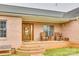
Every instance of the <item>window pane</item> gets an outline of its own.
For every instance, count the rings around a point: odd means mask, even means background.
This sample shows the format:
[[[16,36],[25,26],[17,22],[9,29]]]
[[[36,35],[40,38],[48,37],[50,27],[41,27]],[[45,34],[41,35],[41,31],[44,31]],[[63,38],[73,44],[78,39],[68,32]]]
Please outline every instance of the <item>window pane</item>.
[[[0,37],[3,37],[3,30],[1,30],[0,33]]]
[[[3,37],[6,37],[6,30],[4,30],[3,33]]]
[[[48,36],[48,25],[43,25],[44,32],[46,33],[46,36]]]
[[[1,36],[1,30],[0,32],[0,38]]]
[[[3,21],[3,28],[6,28],[6,23],[7,22]]]
[[[54,30],[53,32],[54,28],[54,27],[50,25],[44,25],[43,28],[44,30],[42,31],[46,32],[46,35],[49,36],[53,35]]]

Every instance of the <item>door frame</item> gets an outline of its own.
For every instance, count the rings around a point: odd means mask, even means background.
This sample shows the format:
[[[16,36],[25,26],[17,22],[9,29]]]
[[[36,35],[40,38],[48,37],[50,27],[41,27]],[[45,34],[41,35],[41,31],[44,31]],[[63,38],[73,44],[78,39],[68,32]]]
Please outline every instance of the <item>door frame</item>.
[[[32,26],[31,30],[32,29],[31,37],[30,41],[34,41],[34,24],[33,23],[29,23],[25,21],[26,22],[22,22],[22,42],[23,40],[23,34],[24,36],[23,31],[23,24],[30,24]]]

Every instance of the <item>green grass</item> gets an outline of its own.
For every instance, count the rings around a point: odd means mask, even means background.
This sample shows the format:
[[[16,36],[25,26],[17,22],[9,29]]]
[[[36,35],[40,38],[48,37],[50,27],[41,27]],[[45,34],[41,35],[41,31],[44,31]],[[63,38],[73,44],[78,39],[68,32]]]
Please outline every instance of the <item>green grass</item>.
[[[57,48],[55,49],[50,49],[46,50],[43,54],[46,56],[64,56],[76,54],[79,54],[79,48]]]

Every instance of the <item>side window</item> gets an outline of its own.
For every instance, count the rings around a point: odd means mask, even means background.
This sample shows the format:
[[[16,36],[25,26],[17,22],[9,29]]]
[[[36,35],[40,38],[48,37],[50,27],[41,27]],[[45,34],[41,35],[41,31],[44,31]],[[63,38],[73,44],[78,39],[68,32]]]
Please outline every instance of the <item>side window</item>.
[[[0,21],[0,37],[6,37],[6,21]]]

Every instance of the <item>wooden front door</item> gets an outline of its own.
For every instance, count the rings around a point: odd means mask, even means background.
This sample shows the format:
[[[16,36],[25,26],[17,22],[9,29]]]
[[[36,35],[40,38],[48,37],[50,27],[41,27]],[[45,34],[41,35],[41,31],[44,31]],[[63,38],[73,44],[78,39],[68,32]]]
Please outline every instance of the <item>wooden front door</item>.
[[[24,23],[23,26],[22,30],[23,28],[22,32],[23,30],[23,32],[22,38],[23,36],[22,40],[25,42],[28,41],[32,41],[33,39],[33,24],[30,24]]]

